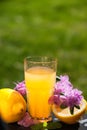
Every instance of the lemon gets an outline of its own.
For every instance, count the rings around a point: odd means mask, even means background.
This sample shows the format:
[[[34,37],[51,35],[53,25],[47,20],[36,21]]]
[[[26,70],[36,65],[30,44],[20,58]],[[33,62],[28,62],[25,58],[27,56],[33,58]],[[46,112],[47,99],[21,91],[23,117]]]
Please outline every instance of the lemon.
[[[13,89],[9,88],[4,88],[0,89],[0,117],[4,122],[9,123],[15,122],[21,119],[24,115],[26,111],[26,102],[22,95],[20,93]]]
[[[86,113],[87,111],[87,104],[86,106]]]
[[[69,124],[73,124],[77,122],[85,112],[86,110],[87,103],[85,99],[82,99],[80,106],[80,109],[76,109],[75,107],[74,112],[73,116],[70,112],[69,108],[62,109],[55,105],[52,106],[52,108],[53,112],[58,119],[63,122]]]

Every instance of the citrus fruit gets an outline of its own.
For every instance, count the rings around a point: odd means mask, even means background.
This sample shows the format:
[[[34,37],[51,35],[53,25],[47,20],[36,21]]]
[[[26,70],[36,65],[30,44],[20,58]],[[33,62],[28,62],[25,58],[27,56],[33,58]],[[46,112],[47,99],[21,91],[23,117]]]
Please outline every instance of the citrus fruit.
[[[20,93],[13,89],[9,88],[4,88],[0,89],[0,117],[4,122],[9,123],[15,122],[21,119],[24,115],[26,111],[26,102],[22,95]]]
[[[87,111],[87,104],[86,106],[86,113]],[[86,100],[86,102],[87,102],[87,101]]]
[[[75,113],[71,114],[69,108],[62,109],[59,107],[55,105],[52,106],[52,108],[53,112],[58,119],[63,122],[69,124],[73,124],[77,122],[85,112],[86,110],[87,103],[85,99],[82,99],[80,106],[80,109],[78,109],[74,108],[74,112]]]

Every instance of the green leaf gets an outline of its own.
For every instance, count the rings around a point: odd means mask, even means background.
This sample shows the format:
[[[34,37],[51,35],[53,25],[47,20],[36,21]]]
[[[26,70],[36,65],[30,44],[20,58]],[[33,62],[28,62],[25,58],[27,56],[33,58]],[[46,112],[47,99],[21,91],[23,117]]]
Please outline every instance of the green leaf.
[[[47,127],[48,123],[46,122],[44,122],[43,125],[43,127]]]
[[[61,104],[60,107],[62,109],[67,108],[67,106],[63,104]]]
[[[60,95],[64,95],[64,93],[60,93]]]
[[[38,123],[40,124],[33,125],[31,126],[31,130],[43,130],[43,123]]]
[[[73,116],[74,111],[74,107],[70,107],[70,112]]]
[[[60,123],[56,121],[57,122],[49,122],[45,125],[48,125],[44,127],[44,123],[42,123],[34,125],[31,126],[31,130],[50,130],[48,129],[52,130],[57,129],[62,127],[61,123]]]
[[[62,127],[62,124],[58,122],[49,122],[47,128],[51,130],[57,129]]]
[[[76,108],[79,109],[80,109],[80,106],[75,105]]]

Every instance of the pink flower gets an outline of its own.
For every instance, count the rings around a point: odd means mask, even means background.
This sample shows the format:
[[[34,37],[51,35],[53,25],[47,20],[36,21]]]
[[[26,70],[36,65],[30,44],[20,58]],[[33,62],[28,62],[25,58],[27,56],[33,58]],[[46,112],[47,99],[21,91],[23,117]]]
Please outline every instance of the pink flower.
[[[25,127],[29,127],[29,126],[39,123],[37,121],[31,118],[28,112],[26,112],[23,118],[17,122],[19,126],[20,125]]]
[[[21,82],[16,83],[16,87],[14,89],[20,93],[20,94],[24,96],[25,94],[26,96],[26,89],[25,82],[23,81]]]

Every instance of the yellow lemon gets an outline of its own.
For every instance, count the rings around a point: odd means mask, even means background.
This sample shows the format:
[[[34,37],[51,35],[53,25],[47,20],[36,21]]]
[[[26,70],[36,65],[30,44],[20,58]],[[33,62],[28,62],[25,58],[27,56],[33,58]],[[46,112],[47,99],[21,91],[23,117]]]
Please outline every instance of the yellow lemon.
[[[15,122],[21,119],[24,115],[26,111],[26,102],[22,95],[20,93],[13,89],[9,88],[4,88],[0,89],[0,117],[4,122],[9,123]]]
[[[86,112],[87,110],[87,104],[86,106]]]
[[[80,109],[76,109],[75,107],[74,112],[73,116],[70,112],[69,108],[62,109],[55,105],[52,106],[52,108],[53,112],[58,119],[63,122],[69,124],[73,124],[77,122],[85,112],[86,110],[87,103],[85,99],[84,98],[81,102],[80,107]]]

